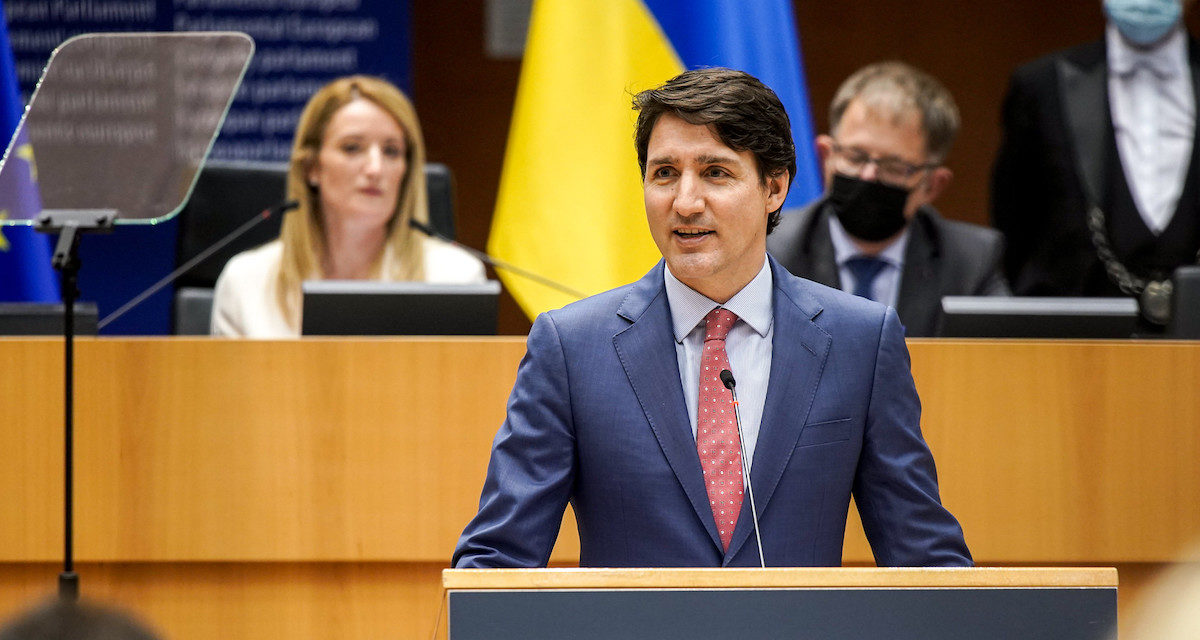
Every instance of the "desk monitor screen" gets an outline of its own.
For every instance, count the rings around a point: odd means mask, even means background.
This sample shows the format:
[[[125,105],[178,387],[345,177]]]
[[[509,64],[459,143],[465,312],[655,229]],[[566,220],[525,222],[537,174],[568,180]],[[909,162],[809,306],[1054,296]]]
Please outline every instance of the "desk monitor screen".
[[[1173,277],[1174,290],[1172,300],[1172,317],[1167,329],[1167,337],[1178,339],[1200,339],[1200,266],[1190,265],[1177,268]]]
[[[302,335],[494,335],[496,331],[500,283],[495,281],[473,284],[434,284],[414,282],[342,281],[307,281],[302,284]]]
[[[1134,333],[1138,312],[1136,300],[1130,298],[987,297],[947,296],[942,299],[943,314],[939,337],[1041,338],[1129,338]]]
[[[62,336],[64,332],[64,317],[65,305],[61,303],[0,303],[0,335],[13,336],[48,335]],[[97,335],[98,315],[96,304],[92,302],[76,302],[75,307],[74,330],[75,335]]]

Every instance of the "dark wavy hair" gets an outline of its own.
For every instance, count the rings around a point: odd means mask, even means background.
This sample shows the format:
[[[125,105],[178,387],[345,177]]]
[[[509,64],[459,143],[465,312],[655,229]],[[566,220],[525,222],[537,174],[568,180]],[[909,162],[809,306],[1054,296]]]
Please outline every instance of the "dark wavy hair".
[[[721,142],[735,151],[750,151],[755,158],[760,179],[764,184],[768,176],[777,176],[787,170],[789,190],[796,173],[795,149],[788,115],[777,95],[759,80],[745,72],[724,68],[702,68],[681,73],[659,87],[643,91],[633,97],[633,107],[638,113],[635,135],[635,143],[641,173],[645,175],[649,140],[654,126],[663,114],[670,113],[691,124],[709,126]],[[768,234],[779,223],[780,211],[776,210],[768,215]]]

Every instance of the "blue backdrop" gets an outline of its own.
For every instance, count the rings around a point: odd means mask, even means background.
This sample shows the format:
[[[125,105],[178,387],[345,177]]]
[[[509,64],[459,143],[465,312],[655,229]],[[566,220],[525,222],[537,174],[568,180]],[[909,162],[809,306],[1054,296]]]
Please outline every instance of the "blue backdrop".
[[[383,76],[411,92],[411,21],[409,0],[276,0],[271,10],[230,8],[229,0],[161,0],[108,4],[79,0],[6,0],[5,5],[16,72],[25,100],[30,94],[52,49],[74,34],[95,32],[224,30],[245,31],[256,40],[257,52],[212,153],[213,158],[271,161],[286,160],[299,110],[317,87],[334,78],[355,72]],[[102,318],[175,268],[176,224],[170,222],[155,226],[121,226],[111,235],[83,237],[81,247],[80,299],[96,301]],[[164,290],[104,329],[105,334],[168,334],[172,291]]]

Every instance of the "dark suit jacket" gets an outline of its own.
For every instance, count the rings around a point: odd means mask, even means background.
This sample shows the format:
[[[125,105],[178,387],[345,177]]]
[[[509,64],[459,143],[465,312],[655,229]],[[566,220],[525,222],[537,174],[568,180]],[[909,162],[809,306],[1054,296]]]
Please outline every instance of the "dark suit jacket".
[[[1110,296],[1123,295],[1107,276],[1089,234],[1086,215],[1093,202],[1107,211],[1110,239],[1126,265],[1142,275],[1169,275],[1154,237],[1141,222],[1128,193],[1116,148],[1108,96],[1106,46],[1103,40],[1045,56],[1014,71],[1003,107],[1003,137],[992,178],[992,221],[1007,237],[1005,271],[1016,295]],[[1194,256],[1200,232],[1193,212],[1178,212],[1161,239],[1183,245],[1170,250],[1177,255]],[[1192,158],[1186,178],[1181,205],[1196,201],[1200,169],[1194,137]],[[1189,39],[1189,56],[1193,87],[1200,106],[1200,49]],[[1132,232],[1112,233],[1116,218],[1126,219]]]
[[[1004,244],[999,232],[977,225],[944,219],[931,207],[923,207],[917,211],[913,219],[897,296],[896,310],[908,337],[936,336],[941,318],[941,297],[949,295],[1009,295],[1008,286],[1001,272]],[[783,214],[780,224],[768,237],[768,250],[781,264],[795,275],[836,288],[841,287],[828,221],[833,212],[821,200],[794,213]]]
[[[638,282],[538,316],[507,409],[507,417],[496,436],[478,513],[463,532],[452,561],[455,567],[532,567],[546,565],[569,500],[579,527],[581,566],[668,566],[689,567],[758,566],[747,499],[727,552],[723,551],[708,500],[683,395],[661,262]],[[940,504],[933,460],[918,428],[920,409],[901,328],[893,310],[792,276],[772,260],[774,321],[773,354],[763,416],[751,472],[767,565],[778,566],[839,566],[849,502],[852,491],[877,562],[882,565],[969,565],[971,560],[958,523]]]

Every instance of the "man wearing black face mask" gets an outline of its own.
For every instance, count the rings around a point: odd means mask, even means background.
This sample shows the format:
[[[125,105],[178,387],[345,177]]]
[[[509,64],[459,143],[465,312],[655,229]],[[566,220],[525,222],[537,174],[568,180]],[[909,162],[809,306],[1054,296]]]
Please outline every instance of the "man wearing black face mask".
[[[786,215],[768,241],[768,251],[794,274],[895,307],[909,337],[935,335],[940,321],[942,297],[948,295],[1009,295],[1009,289],[1001,271],[1004,244],[999,233],[986,227],[943,219],[931,205],[952,180],[952,172],[941,164],[958,130],[958,111],[948,91],[932,77],[901,62],[885,62],[867,66],[848,78],[839,89],[830,107],[830,134],[818,136],[815,144],[823,164],[826,192],[822,199],[794,214]]]

